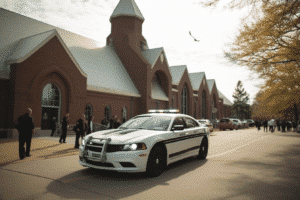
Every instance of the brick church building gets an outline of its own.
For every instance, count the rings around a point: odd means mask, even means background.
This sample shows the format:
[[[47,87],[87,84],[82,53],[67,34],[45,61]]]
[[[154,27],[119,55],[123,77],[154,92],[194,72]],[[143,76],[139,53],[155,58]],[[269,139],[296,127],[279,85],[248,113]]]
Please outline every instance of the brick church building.
[[[0,128],[1,132],[14,129],[14,121],[24,112],[24,108],[32,108],[35,125],[38,129],[48,129],[50,120],[55,117],[59,123],[65,114],[70,113],[70,124],[75,124],[77,120],[83,113],[94,116],[94,122],[99,123],[105,118],[117,115],[120,120],[125,121],[139,114],[145,113],[150,109],[158,109],[177,108],[182,113],[188,114],[196,118],[217,119],[230,116],[230,110],[231,102],[217,89],[216,80],[207,80],[204,72],[189,73],[186,65],[174,66],[169,66],[166,53],[162,47],[149,49],[147,41],[143,36],[142,29],[144,18],[134,0],[121,0],[110,17],[111,27],[111,32],[106,41],[106,46],[98,47],[99,42],[68,31],[24,16],[5,9],[0,8],[0,98]]]

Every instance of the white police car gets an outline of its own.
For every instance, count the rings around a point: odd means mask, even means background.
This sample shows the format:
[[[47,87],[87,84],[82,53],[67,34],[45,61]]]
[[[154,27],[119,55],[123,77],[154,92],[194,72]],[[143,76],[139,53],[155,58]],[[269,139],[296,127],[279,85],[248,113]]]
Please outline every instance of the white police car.
[[[121,172],[146,172],[151,176],[158,176],[164,171],[165,167],[169,164],[188,157],[195,156],[199,159],[205,159],[208,153],[209,129],[200,125],[195,119],[190,116],[182,114],[174,113],[174,110],[161,110],[150,110],[148,114],[139,115],[122,124],[118,129],[113,129],[96,132],[88,135],[84,138],[83,143],[79,148],[79,163],[86,167],[109,170],[113,170]]]

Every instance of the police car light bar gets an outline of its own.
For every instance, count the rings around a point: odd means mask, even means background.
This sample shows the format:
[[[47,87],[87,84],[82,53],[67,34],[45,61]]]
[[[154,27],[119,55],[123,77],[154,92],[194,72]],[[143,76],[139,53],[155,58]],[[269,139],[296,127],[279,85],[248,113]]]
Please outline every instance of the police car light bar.
[[[162,109],[154,110],[156,109],[152,109],[147,112],[149,113],[179,113],[179,110],[177,109]]]

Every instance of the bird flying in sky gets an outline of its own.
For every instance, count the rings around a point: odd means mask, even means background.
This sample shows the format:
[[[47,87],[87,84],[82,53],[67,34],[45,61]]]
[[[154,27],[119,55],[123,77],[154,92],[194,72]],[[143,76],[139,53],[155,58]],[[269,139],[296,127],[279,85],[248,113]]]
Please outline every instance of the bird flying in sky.
[[[192,35],[190,30],[189,33],[193,38],[195,40],[193,41],[199,42],[201,40],[198,40],[193,36]]]

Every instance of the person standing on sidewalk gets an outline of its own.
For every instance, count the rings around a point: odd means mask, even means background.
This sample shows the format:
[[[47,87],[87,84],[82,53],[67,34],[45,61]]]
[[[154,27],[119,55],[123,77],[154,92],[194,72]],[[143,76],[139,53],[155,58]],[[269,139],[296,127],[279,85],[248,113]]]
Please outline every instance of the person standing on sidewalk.
[[[254,122],[256,123],[255,124],[259,132],[261,126],[261,122],[258,120]]]
[[[32,136],[34,133],[34,121],[32,117],[31,118],[32,112],[33,111],[29,108],[27,108],[25,114],[22,115],[18,117],[17,122],[17,129],[19,133],[19,156],[21,160],[26,156],[27,157],[31,156],[30,155],[30,151]],[[24,146],[26,142],[26,152]]]
[[[87,128],[87,135],[93,132],[93,124],[94,116],[90,116],[88,121]]]
[[[66,143],[66,139],[67,133],[68,124],[69,114],[67,114],[63,117],[62,124],[62,133],[59,140],[60,143]]]
[[[264,131],[268,132],[268,121],[266,120],[263,121]]]
[[[85,117],[84,113],[80,119],[78,119],[78,120],[75,127],[74,128],[74,129],[76,133],[75,145],[74,148],[79,148],[79,138],[82,137],[83,139],[85,128]]]

